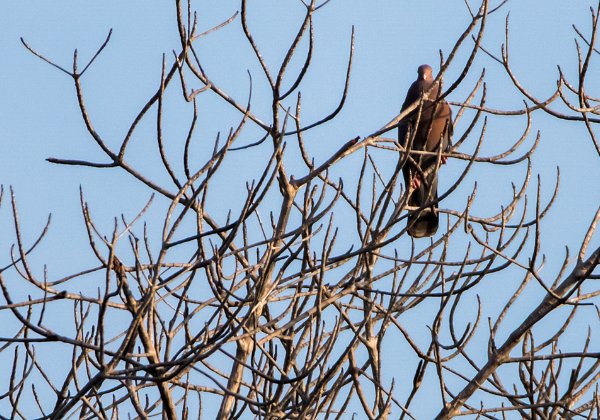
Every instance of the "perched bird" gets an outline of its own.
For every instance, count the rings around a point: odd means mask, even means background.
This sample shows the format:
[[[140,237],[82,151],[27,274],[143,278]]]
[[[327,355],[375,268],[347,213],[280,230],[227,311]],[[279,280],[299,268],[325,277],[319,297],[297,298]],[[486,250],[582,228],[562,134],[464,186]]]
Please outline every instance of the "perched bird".
[[[432,236],[437,230],[439,222],[438,208],[437,203],[427,204],[437,200],[438,169],[440,163],[445,163],[445,157],[438,163],[437,152],[447,152],[451,145],[451,138],[453,131],[451,110],[447,102],[439,99],[439,85],[433,83],[432,68],[428,65],[421,65],[418,69],[418,79],[410,86],[402,107],[402,111],[421,99],[427,93],[420,106],[412,112],[400,123],[398,131],[398,142],[409,151],[423,151],[437,153],[429,155],[410,153],[402,169],[406,187],[409,193],[408,206],[415,208],[408,218],[408,232],[410,236],[418,238]]]

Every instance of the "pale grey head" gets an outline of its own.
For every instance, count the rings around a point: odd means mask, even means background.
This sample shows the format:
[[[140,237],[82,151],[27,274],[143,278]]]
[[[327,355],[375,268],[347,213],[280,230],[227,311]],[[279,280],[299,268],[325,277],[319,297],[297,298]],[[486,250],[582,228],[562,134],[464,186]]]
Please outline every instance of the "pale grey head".
[[[433,80],[432,69],[431,65],[426,64],[424,64],[418,67],[418,77],[420,80],[431,81]]]

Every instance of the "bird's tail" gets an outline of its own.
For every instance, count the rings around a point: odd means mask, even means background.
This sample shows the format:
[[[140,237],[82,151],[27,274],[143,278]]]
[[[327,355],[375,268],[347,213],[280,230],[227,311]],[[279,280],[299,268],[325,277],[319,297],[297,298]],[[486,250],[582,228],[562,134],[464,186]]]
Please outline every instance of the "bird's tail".
[[[437,210],[437,206],[432,206],[420,211],[415,212],[408,217],[408,233],[411,237],[418,238],[433,236],[437,231],[439,223],[439,215]]]
[[[439,216],[437,202],[420,210],[415,210],[408,216],[407,225],[407,230],[409,235],[416,238],[429,237],[435,234],[439,225]],[[420,208],[433,201],[437,201],[437,177],[435,176],[427,176],[427,182],[421,182],[419,186],[411,193],[408,204],[412,207]]]

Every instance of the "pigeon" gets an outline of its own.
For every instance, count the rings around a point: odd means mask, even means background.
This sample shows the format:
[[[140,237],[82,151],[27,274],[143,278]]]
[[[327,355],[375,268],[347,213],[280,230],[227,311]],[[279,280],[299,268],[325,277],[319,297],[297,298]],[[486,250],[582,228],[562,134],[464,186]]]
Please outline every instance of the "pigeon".
[[[453,133],[452,112],[447,102],[439,98],[439,85],[433,83],[432,67],[426,64],[418,67],[418,79],[410,86],[402,107],[402,111],[423,98],[421,105],[401,121],[398,130],[398,142],[409,151],[424,151],[436,153],[436,155],[410,154],[402,169],[406,187],[409,195],[407,203],[411,212],[407,220],[407,230],[409,235],[416,238],[427,237],[434,235],[438,228],[439,223],[437,186],[439,165],[437,155],[438,151],[448,152],[451,146],[451,137]],[[441,163],[445,163],[446,158],[442,158]]]

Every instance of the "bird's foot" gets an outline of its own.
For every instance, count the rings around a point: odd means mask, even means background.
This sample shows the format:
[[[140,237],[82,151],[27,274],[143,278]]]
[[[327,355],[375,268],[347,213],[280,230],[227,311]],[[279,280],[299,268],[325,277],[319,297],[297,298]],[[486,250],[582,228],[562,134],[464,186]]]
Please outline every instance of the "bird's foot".
[[[421,183],[421,179],[420,175],[417,175],[413,177],[412,181],[411,186],[413,189],[417,189],[420,187]]]

